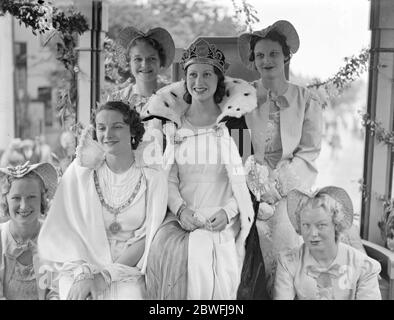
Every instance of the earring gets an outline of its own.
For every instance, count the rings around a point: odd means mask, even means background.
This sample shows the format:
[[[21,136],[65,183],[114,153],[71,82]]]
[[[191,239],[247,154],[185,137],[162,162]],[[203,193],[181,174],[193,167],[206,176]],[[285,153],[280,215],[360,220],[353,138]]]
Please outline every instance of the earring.
[[[135,137],[132,137],[132,141],[131,141],[134,146],[135,143]]]

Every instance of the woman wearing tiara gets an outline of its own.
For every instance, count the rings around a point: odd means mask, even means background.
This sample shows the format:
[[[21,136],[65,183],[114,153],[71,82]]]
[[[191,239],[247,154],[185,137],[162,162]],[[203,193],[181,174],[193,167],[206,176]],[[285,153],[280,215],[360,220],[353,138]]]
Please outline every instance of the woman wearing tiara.
[[[167,181],[165,175],[155,169],[144,167],[135,159],[134,152],[141,140],[144,133],[144,128],[137,112],[124,103],[117,101],[109,101],[99,107],[95,115],[93,138],[87,129],[82,135],[77,150],[77,156],[63,176],[38,240],[38,246],[40,255],[54,271],[59,280],[52,285],[58,292],[61,299],[145,299],[145,286],[144,277],[147,256],[153,236],[164,218],[167,205]]]
[[[246,184],[242,163],[238,150],[227,129],[225,123],[231,117],[239,117],[256,107],[256,97],[254,88],[241,79],[224,78],[225,58],[222,52],[213,45],[203,40],[197,40],[183,53],[182,64],[185,74],[185,80],[170,85],[162,89],[147,103],[141,115],[146,118],[157,117],[171,120],[175,125],[166,125],[165,130],[168,141],[165,157],[171,162],[169,177],[169,211],[165,221],[154,238],[148,259],[147,272],[147,287],[149,299],[236,299],[238,287],[240,283],[244,252],[244,245],[253,221],[254,214],[251,199]]]

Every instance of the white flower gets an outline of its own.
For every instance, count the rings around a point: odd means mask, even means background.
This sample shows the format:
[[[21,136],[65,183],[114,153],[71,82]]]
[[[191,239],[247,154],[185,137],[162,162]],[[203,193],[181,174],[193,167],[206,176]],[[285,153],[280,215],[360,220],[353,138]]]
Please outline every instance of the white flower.
[[[51,6],[47,5],[43,5],[39,6],[38,12],[43,14],[44,15],[39,18],[37,23],[40,29],[41,30],[45,31],[53,29],[52,20],[53,13],[53,9]]]

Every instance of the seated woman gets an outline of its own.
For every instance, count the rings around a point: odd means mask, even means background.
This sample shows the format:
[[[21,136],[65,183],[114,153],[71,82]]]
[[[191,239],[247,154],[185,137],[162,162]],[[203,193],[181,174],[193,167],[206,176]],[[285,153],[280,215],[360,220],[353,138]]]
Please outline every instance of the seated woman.
[[[162,89],[147,104],[141,115],[147,119],[153,117],[165,118],[174,121],[177,127],[167,124],[165,128],[166,135],[169,139],[165,153],[166,163],[171,163],[169,177],[169,197],[168,206],[170,210],[165,221],[152,242],[152,248],[148,258],[147,287],[150,299],[235,299],[241,276],[241,271],[244,255],[244,244],[252,223],[254,215],[252,204],[238,150],[225,125],[226,119],[233,115],[239,116],[255,107],[257,102],[254,88],[242,80],[224,77],[225,59],[223,53],[213,45],[203,40],[198,40],[183,52],[182,63],[186,80],[175,83]]]
[[[146,259],[153,236],[164,218],[167,205],[167,190],[168,186],[166,176],[158,170],[140,166],[134,159],[134,152],[141,140],[145,130],[137,112],[133,110],[125,103],[117,101],[109,101],[100,106],[97,110],[94,123],[95,131],[92,138],[87,130],[82,134],[77,151],[77,157],[68,168],[63,176],[38,240],[39,255],[59,274],[59,283],[53,287],[58,290],[61,299],[143,299],[145,295],[144,273],[146,266]]]
[[[39,262],[36,245],[41,226],[40,217],[44,215],[48,207],[48,202],[54,195],[57,184],[57,173],[54,167],[48,163],[42,163],[31,165],[27,163],[21,166],[4,168],[0,168],[0,205],[3,214],[10,218],[7,222],[0,224],[0,250],[1,254],[0,267],[0,299],[15,300],[35,300],[48,298],[44,288],[39,286]]]
[[[343,300],[381,299],[381,294],[379,289],[378,278],[381,268],[379,263],[360,251],[339,241],[340,233],[351,226],[353,217],[353,209],[351,199],[343,189],[330,186],[322,189],[310,197],[297,190],[291,191],[288,195],[288,211],[289,217],[297,232],[301,234],[305,242],[299,248],[280,253],[276,274],[274,293],[274,299],[300,299]]]

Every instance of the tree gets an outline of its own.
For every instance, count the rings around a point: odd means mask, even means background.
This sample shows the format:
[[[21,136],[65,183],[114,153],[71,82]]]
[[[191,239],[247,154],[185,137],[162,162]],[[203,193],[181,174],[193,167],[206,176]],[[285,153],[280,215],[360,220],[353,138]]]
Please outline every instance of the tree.
[[[124,27],[131,25],[145,31],[150,28],[159,26],[168,30],[171,34],[177,47],[182,48],[186,47],[195,39],[199,36],[233,36],[246,29],[240,26],[228,12],[226,8],[206,1],[200,0],[186,1],[188,0],[152,0],[144,4],[126,1],[109,0],[110,4],[109,9],[109,26],[108,37],[105,42],[104,48],[105,56],[105,66],[106,82],[102,91],[102,97],[107,96],[108,92],[116,89],[126,80],[132,77],[129,70],[118,63],[116,56],[116,50],[113,44],[113,41]]]
[[[146,29],[153,27],[160,26],[167,29],[172,35],[177,47],[187,47],[197,36],[233,36],[239,32],[239,26],[228,12],[226,8],[220,6],[206,1],[198,0],[189,1],[185,0],[151,0],[145,4],[141,4],[126,2],[116,2],[112,0],[109,9],[109,29],[108,36],[114,40],[121,29],[129,25],[136,26],[137,28]]]

